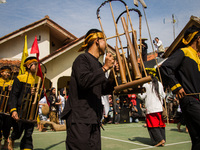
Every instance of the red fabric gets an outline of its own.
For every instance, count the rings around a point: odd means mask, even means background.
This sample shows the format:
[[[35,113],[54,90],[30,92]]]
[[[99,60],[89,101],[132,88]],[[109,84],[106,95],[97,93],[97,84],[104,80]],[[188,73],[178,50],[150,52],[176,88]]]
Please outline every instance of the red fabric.
[[[135,99],[131,99],[132,104],[135,106],[137,105],[137,103]]]
[[[136,94],[128,94],[128,96],[130,100],[130,101],[135,107],[137,105],[136,98]]]
[[[165,127],[166,126],[162,118],[162,116],[161,112],[159,112],[155,113],[147,114],[146,117],[147,127],[151,127],[149,128],[154,127]]]
[[[32,54],[36,54],[36,57],[38,61],[38,67],[37,76],[41,77],[41,78],[43,82],[43,76],[40,63],[39,58],[39,49],[37,40],[37,36],[35,36],[35,39],[32,46],[30,54],[31,53]],[[47,97],[46,93],[44,93],[45,96],[47,100],[47,103],[50,107],[50,104]],[[43,88],[44,90],[44,85]]]
[[[35,36],[35,39],[32,46],[30,54],[31,53],[32,54],[36,54],[36,55],[38,62],[38,69],[37,76],[41,77],[42,81],[43,80],[43,76],[40,63],[39,62],[39,51],[37,39],[37,36]]]
[[[32,46],[31,51],[30,53],[32,54],[36,54],[34,53],[39,54],[39,50],[37,40],[37,36],[35,36],[35,39]]]

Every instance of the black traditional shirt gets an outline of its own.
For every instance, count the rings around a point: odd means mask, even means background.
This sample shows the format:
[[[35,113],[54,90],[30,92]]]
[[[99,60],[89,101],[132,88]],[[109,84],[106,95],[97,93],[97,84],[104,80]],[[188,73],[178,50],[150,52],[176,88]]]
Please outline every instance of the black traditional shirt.
[[[69,96],[63,112],[61,117],[67,119],[67,115],[71,114],[72,118],[72,122],[81,123],[89,123],[94,124],[99,123],[102,117],[103,107],[103,106],[101,102],[101,96],[109,93],[113,91],[113,87],[105,76],[105,74],[102,69],[102,64],[94,56],[87,52],[79,55],[74,62],[72,68],[71,80],[70,81]]]
[[[178,50],[173,54],[161,65],[160,69],[164,85],[169,85],[173,93],[175,93],[182,88],[184,89],[187,94],[192,93],[199,93],[200,91],[200,60],[196,51],[190,46],[187,47],[183,48],[182,48]],[[196,97],[197,98],[198,98],[197,94]]]
[[[12,88],[9,100],[10,113],[12,113],[14,111],[18,111],[19,114],[19,110],[21,107],[22,101],[25,102],[24,99],[24,98],[28,99],[28,97],[31,97],[31,87],[34,87],[36,83],[37,85],[38,80],[37,76],[35,80],[35,78],[31,73],[25,72],[25,74],[19,75],[15,78]],[[30,99],[33,100],[33,99],[34,98]]]
[[[50,101],[50,111],[58,112],[58,105],[54,104],[59,102],[58,101],[58,100],[56,96],[55,95],[50,95],[48,98],[49,103]]]

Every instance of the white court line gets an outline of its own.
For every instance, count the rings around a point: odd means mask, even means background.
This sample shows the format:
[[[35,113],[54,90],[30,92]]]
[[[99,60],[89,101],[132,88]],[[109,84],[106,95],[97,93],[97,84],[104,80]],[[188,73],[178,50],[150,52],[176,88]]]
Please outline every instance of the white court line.
[[[142,144],[129,141],[117,139],[103,136],[101,136],[102,138],[107,139],[118,141],[127,143],[137,145],[144,146],[148,146],[149,148],[149,145]]]
[[[164,146],[169,146],[174,145],[187,143],[191,143],[191,141],[183,141],[185,142],[181,142],[175,143],[167,144]]]
[[[155,148],[157,147],[147,145],[134,142],[123,140],[113,138],[102,136],[101,135],[102,138],[107,139],[118,141],[127,143],[137,145],[144,146],[146,146],[142,148],[130,149],[133,150],[139,150],[146,149]],[[168,146],[176,145],[181,144],[187,143],[191,143],[191,141],[185,141],[181,142],[168,144],[165,144],[165,147]]]
[[[186,143],[191,143],[191,141],[185,141],[183,142],[173,143],[169,144],[165,144],[165,146],[163,147],[169,146],[181,144]],[[139,150],[153,148],[157,148],[153,146],[149,146],[149,147],[140,148],[132,149],[130,150]]]
[[[53,134],[57,133],[61,133],[65,132],[66,134],[66,131],[62,131],[50,132],[43,132],[37,131],[39,132],[35,132],[32,134],[49,134],[53,133]]]
[[[134,128],[138,128],[142,127],[143,128],[147,128],[142,125],[131,125],[121,126],[115,125],[117,126],[108,127],[104,126],[105,132],[107,130],[114,129],[118,129],[123,128],[121,129],[125,128],[123,129],[127,128],[131,128],[129,127]],[[165,130],[177,129],[175,128],[177,127],[167,127],[166,125]]]

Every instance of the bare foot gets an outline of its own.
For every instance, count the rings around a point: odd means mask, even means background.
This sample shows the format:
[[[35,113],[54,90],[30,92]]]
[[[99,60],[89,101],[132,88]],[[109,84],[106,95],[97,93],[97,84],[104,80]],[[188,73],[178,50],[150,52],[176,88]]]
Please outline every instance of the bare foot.
[[[161,145],[164,146],[165,142],[164,138],[163,140],[162,140],[157,144],[154,146],[157,147]]]
[[[9,140],[8,146],[8,150],[13,150],[14,148],[13,149],[14,145],[14,141],[13,140]]]
[[[188,134],[188,128],[186,126],[186,131]]]

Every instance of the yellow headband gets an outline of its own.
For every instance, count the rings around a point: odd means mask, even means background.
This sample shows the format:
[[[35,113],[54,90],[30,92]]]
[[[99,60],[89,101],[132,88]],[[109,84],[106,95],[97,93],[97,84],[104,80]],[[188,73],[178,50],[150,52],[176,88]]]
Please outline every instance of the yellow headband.
[[[88,45],[91,41],[93,41],[98,38],[104,38],[104,36],[102,32],[95,32],[97,33],[92,33],[88,35],[85,39],[84,43],[80,49],[77,51],[79,52],[84,50]]]
[[[37,59],[32,59],[30,60],[29,60],[24,63],[24,67],[25,67],[32,63],[33,62],[38,62]]]
[[[188,39],[183,38],[182,41],[185,45],[188,45],[194,37],[199,31],[195,31],[195,32],[189,34],[187,38]]]

